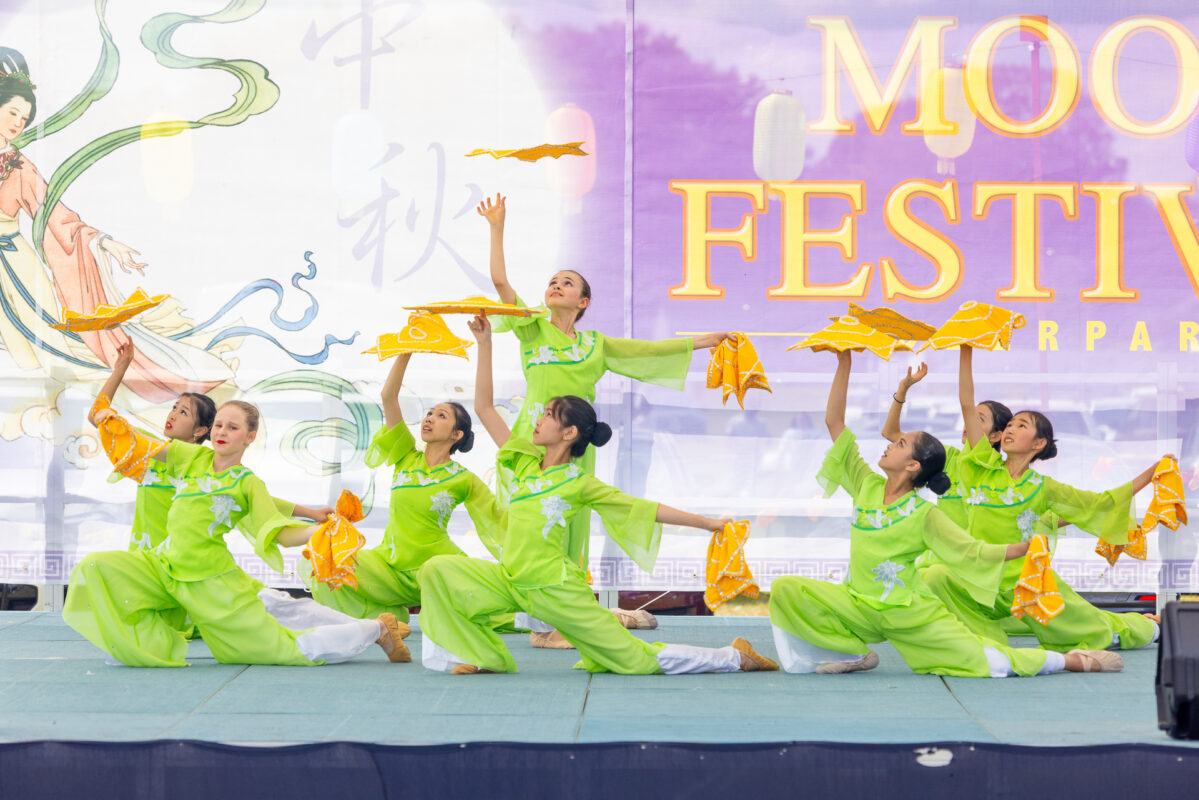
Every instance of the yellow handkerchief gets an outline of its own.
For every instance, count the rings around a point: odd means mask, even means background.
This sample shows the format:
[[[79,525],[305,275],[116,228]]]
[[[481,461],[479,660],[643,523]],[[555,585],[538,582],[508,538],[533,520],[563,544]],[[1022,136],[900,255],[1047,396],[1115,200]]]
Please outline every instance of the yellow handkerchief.
[[[1185,495],[1183,482],[1177,460],[1167,457],[1160,460],[1155,469],[1152,480],[1153,498],[1139,528],[1129,531],[1128,544],[1119,546],[1101,542],[1096,548],[1096,552],[1103,556],[1113,567],[1121,554],[1143,561],[1147,556],[1146,535],[1160,524],[1172,530],[1177,530],[1179,526],[1188,522],[1185,506]]]
[[[366,544],[366,538],[351,524],[364,518],[361,502],[355,495],[347,490],[343,490],[335,506],[335,510],[313,535],[301,554],[313,564],[312,577],[316,580],[328,584],[333,590],[345,585],[357,588],[357,581],[354,572],[357,562],[356,553]]]
[[[704,600],[709,610],[714,610],[726,602],[741,594],[755,599],[760,591],[749,569],[744,553],[744,547],[750,533],[749,521],[740,521],[732,523],[726,523],[722,530],[714,532],[708,547],[706,567],[706,585]]]
[[[115,471],[140,483],[145,475],[150,459],[168,447],[167,442],[154,439],[133,428],[126,420],[111,410],[108,396],[100,394],[89,411],[89,418],[98,430],[102,447],[113,465]],[[97,420],[98,415],[104,419]]]
[[[544,157],[552,157],[556,159],[563,155],[585,156],[589,154],[580,149],[584,142],[581,141],[563,144],[544,144],[529,148],[505,150],[483,149],[476,149],[466,154],[467,157],[488,154],[497,159],[505,157],[510,157],[529,162],[536,161]]]
[[[707,374],[707,388],[722,388],[722,404],[726,404],[729,394],[735,394],[740,407],[744,408],[743,399],[748,389],[755,388],[771,392],[766,375],[752,342],[744,332],[730,333],[725,340],[710,350],[711,356]]]
[[[868,310],[854,303],[849,303],[847,315],[854,317],[867,326],[900,340],[909,341],[925,341],[936,331],[933,326],[907,317],[887,307],[880,307]],[[835,321],[837,317],[828,318]]]
[[[105,304],[97,305],[91,312],[79,313],[63,308],[63,322],[51,324],[53,328],[75,332],[104,330],[116,327],[138,315],[157,306],[169,298],[167,294],[150,297],[139,287],[121,304],[116,306]]]
[[[474,296],[455,301],[435,302],[404,308],[408,310],[424,311],[440,314],[456,313],[517,316],[522,317],[528,317],[538,313],[537,309],[532,309],[522,306],[507,304],[481,296]]]
[[[843,316],[837,318],[828,326],[786,349],[793,350],[809,348],[815,351],[831,351],[840,352],[848,350],[860,351],[868,350],[884,360],[889,360],[894,350],[899,349],[911,350],[910,346],[863,323],[853,316]]]
[[[378,355],[380,361],[405,353],[422,352],[452,355],[467,358],[466,348],[472,344],[454,335],[438,314],[426,312],[414,312],[409,318],[407,325],[398,333],[384,334],[378,337],[376,346],[363,352]]]
[[[929,338],[928,342],[921,350],[931,346],[935,349],[946,349],[967,345],[975,348],[991,350],[1009,348],[1013,331],[1027,325],[1024,316],[998,307],[976,302],[966,302],[938,329]]]
[[[1064,603],[1059,593],[1055,578],[1050,569],[1050,555],[1047,540],[1044,535],[1036,535],[1030,541],[1030,546],[1018,581],[1015,587],[1015,595],[1011,609],[1013,617],[1020,618],[1028,614],[1043,625],[1048,625],[1051,619],[1064,610]]]

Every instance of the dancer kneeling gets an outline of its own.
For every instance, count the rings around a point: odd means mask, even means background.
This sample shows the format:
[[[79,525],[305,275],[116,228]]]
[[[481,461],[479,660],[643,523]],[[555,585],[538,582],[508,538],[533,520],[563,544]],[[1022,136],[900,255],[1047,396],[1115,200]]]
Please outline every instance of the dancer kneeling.
[[[1005,561],[1023,557],[1029,544],[992,545],[972,538],[914,490],[926,486],[939,494],[949,488],[943,445],[925,432],[909,432],[887,447],[878,463],[885,476],[873,472],[859,454],[854,435],[843,423],[852,356],[843,351],[829,394],[825,420],[834,443],[820,470],[819,479],[828,491],[842,485],[854,500],[849,571],[845,585],[791,576],[776,579],[771,586],[770,614],[782,666],[788,672],[838,673],[873,669],[879,657],[866,645],[888,639],[915,672],[967,677],[1028,676],[1062,671],[1120,671],[1124,664],[1116,652],[1076,650],[1063,654],[980,639],[959,622],[920,580],[913,561],[928,548],[953,568],[961,584],[982,603],[995,597]]]
[[[643,570],[652,568],[660,541],[662,522],[713,531],[726,523],[628,496],[584,473],[574,461],[592,444],[602,445],[610,438],[611,428],[597,421],[592,405],[577,396],[552,398],[535,426],[531,439],[514,438],[493,405],[490,324],[481,316],[470,325],[479,343],[475,409],[486,430],[501,447],[497,460],[512,471],[514,488],[507,514],[501,564],[452,556],[435,556],[421,569],[422,605],[420,616],[423,664],[430,669],[457,673],[516,672],[515,660],[488,623],[495,615],[521,610],[555,627],[579,651],[585,669],[630,674],[724,672],[778,669],[774,662],[756,653],[743,638],[723,648],[647,643],[631,635],[615,617],[596,603],[583,571],[565,549],[571,518],[596,510],[609,533]]]
[[[111,409],[101,409],[92,418],[104,435],[120,441],[109,452],[115,466],[130,478],[142,479],[149,459],[165,462],[165,473],[177,489],[166,518],[167,537],[158,549],[88,554],[72,571],[63,620],[122,664],[133,666],[186,666],[187,639],[174,623],[181,609],[186,612],[217,660],[225,663],[311,665],[349,660],[377,642],[394,662],[411,660],[403,640],[409,628],[387,613],[374,620],[357,620],[316,626],[302,632],[286,628],[269,614],[258,594],[261,586],[237,566],[223,539],[236,526],[254,540],[256,551],[269,562],[281,562],[276,545],[294,546],[310,539],[317,526],[300,524],[280,514],[264,483],[240,462],[257,433],[259,412],[252,404],[231,400],[219,408],[212,429],[213,449],[177,440],[157,442],[139,433]]]

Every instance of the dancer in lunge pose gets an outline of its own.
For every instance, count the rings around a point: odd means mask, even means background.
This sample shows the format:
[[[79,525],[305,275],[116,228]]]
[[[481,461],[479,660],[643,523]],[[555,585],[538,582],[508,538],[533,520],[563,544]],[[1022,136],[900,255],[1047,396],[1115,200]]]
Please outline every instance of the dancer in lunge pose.
[[[634,674],[708,672],[777,669],[776,663],[756,653],[744,638],[722,648],[647,643],[635,637],[595,601],[582,568],[565,548],[571,518],[596,510],[610,535],[643,569],[651,569],[658,550],[662,523],[712,530],[722,528],[727,520],[709,518],[628,496],[583,472],[577,461],[590,445],[603,446],[612,434],[585,399],[574,396],[551,398],[528,440],[513,435],[493,406],[491,329],[485,316],[470,324],[479,344],[475,410],[487,431],[501,447],[498,457],[514,474],[513,492],[507,512],[501,564],[441,555],[432,559],[421,569],[422,603],[421,618],[423,664],[430,669],[459,673],[517,671],[513,657],[487,622],[495,615],[522,610],[554,626],[578,651],[587,670]]]
[[[825,421],[834,444],[825,458],[817,478],[830,494],[839,485],[854,499],[849,570],[844,585],[793,576],[776,578],[771,586],[770,613],[781,664],[789,672],[839,673],[873,669],[880,662],[868,644],[888,640],[915,672],[968,677],[1027,676],[1062,671],[1119,671],[1124,665],[1117,653],[1075,650],[1065,655],[1040,649],[1017,649],[973,635],[924,584],[913,563],[928,548],[954,568],[965,590],[982,602],[993,600],[1005,561],[1020,559],[1028,550],[1027,543],[996,545],[974,540],[933,504],[920,497],[915,490],[924,486],[941,493],[949,487],[943,446],[933,436],[921,431],[904,433],[886,449],[877,463],[883,474],[875,473],[859,455],[855,438],[844,422],[851,354],[842,351],[828,397]]]
[[[1157,461],[1128,483],[1101,493],[1080,490],[1033,471],[1032,463],[1054,457],[1058,452],[1049,420],[1037,411],[1018,411],[1002,432],[1000,443],[1002,455],[991,446],[981,421],[967,411],[974,408],[972,348],[963,345],[960,354],[959,395],[966,423],[967,449],[960,461],[960,479],[964,501],[969,508],[969,533],[980,542],[1003,543],[1027,541],[1040,523],[1052,532],[1059,518],[1116,545],[1126,542],[1132,522],[1133,496],[1150,483]],[[1009,565],[994,603],[980,603],[964,592],[954,572],[935,562],[922,572],[925,582],[970,629],[984,638],[997,639],[1020,628],[1019,634],[1035,636],[1042,647],[1053,650],[1096,649],[1118,646],[1122,649],[1141,648],[1157,640],[1159,632],[1156,616],[1099,610],[1078,595],[1059,576],[1055,576],[1065,608],[1045,626],[1026,616],[1015,623],[1010,619],[1014,588],[1021,570]]]

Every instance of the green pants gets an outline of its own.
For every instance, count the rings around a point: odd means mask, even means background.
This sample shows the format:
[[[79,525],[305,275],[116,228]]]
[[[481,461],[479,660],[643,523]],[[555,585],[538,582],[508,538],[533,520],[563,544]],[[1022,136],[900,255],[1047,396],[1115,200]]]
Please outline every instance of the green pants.
[[[984,639],[1006,644],[1008,635],[1034,636],[1044,649],[1065,652],[1075,649],[1103,650],[1112,646],[1114,637],[1118,637],[1120,649],[1135,649],[1152,643],[1156,628],[1155,622],[1138,613],[1113,613],[1096,608],[1081,597],[1054,573],[1065,609],[1044,626],[1031,617],[1013,618],[1011,612],[1015,583],[1005,580],[992,607],[983,607],[965,591],[946,565],[935,564],[920,571],[921,578],[933,593],[974,633]]]
[[[656,657],[663,645],[644,642],[628,633],[612,613],[598,605],[581,569],[572,565],[566,582],[552,587],[522,588],[512,584],[500,564],[456,556],[437,556],[426,563],[419,574],[424,593],[419,622],[423,636],[422,655],[426,668],[445,670],[460,662],[497,672],[517,672],[516,663],[490,622],[496,617],[522,610],[556,628],[578,651],[585,669],[594,672],[608,671],[625,674],[655,674],[663,672]]]
[[[889,641],[914,672],[963,677],[991,677],[993,673],[983,648],[990,647],[1005,655],[1016,675],[1029,676],[1037,674],[1045,664],[1046,652],[1040,649],[1016,648],[983,640],[973,634],[934,597],[913,593],[911,605],[876,609],[851,593],[846,586],[818,580],[785,575],[772,581],[769,606],[772,625],[825,651],[851,655],[866,655],[869,643]]]
[[[320,664],[305,657],[294,642],[299,633],[284,628],[270,616],[256,594],[261,585],[238,569],[197,581],[179,581],[170,576],[159,557],[146,551],[91,553],[72,570],[63,616],[66,623],[100,648],[127,666],[166,667],[186,666],[187,639],[177,626],[181,613],[189,617],[218,661],[226,663],[293,665]]]

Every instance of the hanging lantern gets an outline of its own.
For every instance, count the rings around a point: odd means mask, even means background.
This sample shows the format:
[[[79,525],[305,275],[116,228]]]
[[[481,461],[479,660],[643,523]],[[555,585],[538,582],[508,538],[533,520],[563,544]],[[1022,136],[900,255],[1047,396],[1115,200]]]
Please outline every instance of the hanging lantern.
[[[959,67],[947,67],[936,71],[930,80],[941,80],[944,88],[944,103],[945,119],[958,124],[958,133],[950,135],[924,135],[925,144],[932,153],[938,157],[937,166],[937,175],[952,175],[956,173],[954,160],[965,154],[971,146],[976,123],[976,119],[966,100],[963,85],[963,70]]]
[[[1185,138],[1185,155],[1188,165],[1199,174],[1199,114],[1196,114],[1191,120],[1186,129]]]
[[[798,179],[803,170],[805,154],[806,116],[802,105],[789,90],[777,89],[757,103],[754,118],[753,165],[756,174],[762,181],[792,181]]]
[[[556,144],[583,142],[582,149],[587,152],[587,156],[563,156],[552,160],[549,166],[549,184],[552,191],[566,200],[566,208],[569,213],[578,213],[581,209],[581,198],[593,188],[596,180],[596,140],[594,123],[591,115],[571,102],[561,106],[548,116],[545,128],[546,142]]]

